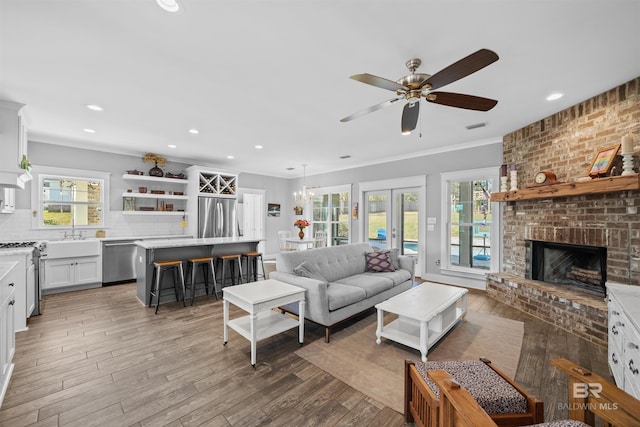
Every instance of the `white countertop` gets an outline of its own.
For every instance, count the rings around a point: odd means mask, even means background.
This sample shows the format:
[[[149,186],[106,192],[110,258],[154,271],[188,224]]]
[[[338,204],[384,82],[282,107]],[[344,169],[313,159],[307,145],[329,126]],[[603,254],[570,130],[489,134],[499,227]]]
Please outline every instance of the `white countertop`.
[[[163,239],[151,240],[153,239],[137,241],[135,243],[139,246],[146,249],[173,248],[174,247],[202,246],[222,245],[226,244],[250,242],[258,242],[266,239],[247,236],[241,236],[239,237],[202,238],[180,239]]]
[[[622,309],[629,319],[635,326],[636,330],[640,331],[640,286],[612,283],[607,283],[606,287],[616,295],[616,299],[620,304]]]
[[[194,238],[190,235],[157,235],[155,236],[119,236],[115,237],[109,236],[110,237],[97,238],[98,240],[105,241],[110,241],[131,240],[144,240],[155,239],[153,240],[162,239],[175,239]]]
[[[34,247],[22,247],[20,248],[0,248],[0,257],[4,256],[13,255],[24,255],[29,254],[34,251]]]
[[[0,280],[4,279],[4,278],[17,264],[16,260],[12,262],[0,262]]]

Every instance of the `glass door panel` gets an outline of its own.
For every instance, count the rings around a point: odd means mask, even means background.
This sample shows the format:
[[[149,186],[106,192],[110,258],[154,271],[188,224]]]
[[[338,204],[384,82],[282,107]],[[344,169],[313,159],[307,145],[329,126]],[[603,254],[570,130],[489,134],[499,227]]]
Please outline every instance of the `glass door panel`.
[[[391,212],[390,205],[391,194],[390,191],[373,191],[365,193],[365,233],[366,231],[365,241],[373,247],[384,249],[390,247],[391,233],[387,232],[390,230],[390,216],[387,212]]]

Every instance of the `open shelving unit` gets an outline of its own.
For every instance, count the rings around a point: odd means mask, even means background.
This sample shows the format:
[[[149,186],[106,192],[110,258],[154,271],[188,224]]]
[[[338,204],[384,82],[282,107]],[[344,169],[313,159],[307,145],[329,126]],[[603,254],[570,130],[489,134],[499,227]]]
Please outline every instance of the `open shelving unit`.
[[[185,194],[178,195],[165,193],[161,194],[149,192],[145,193],[133,192],[124,192],[122,195],[123,198],[131,198],[147,200],[156,200],[156,205],[159,200],[163,201],[167,200],[180,202],[178,209],[183,209],[179,211],[175,210],[170,211],[162,210],[122,210],[123,215],[147,215],[178,216],[186,215],[185,209],[188,196]],[[188,183],[186,179],[167,178],[128,174],[125,174],[121,177],[126,181],[132,181],[141,184],[145,184],[165,188],[172,188],[176,185],[185,188]],[[164,192],[169,190],[160,190]]]
[[[495,193],[491,194],[491,202],[505,202],[569,196],[575,196],[591,194],[609,193],[621,191],[640,190],[640,179],[638,174],[631,175],[597,178],[591,180],[535,186],[518,190]]]

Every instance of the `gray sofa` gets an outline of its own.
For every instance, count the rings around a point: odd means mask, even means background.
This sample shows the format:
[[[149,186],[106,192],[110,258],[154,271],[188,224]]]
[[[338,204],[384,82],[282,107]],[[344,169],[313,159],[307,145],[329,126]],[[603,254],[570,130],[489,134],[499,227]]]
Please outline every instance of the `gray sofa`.
[[[397,249],[391,251],[391,259],[394,271],[374,272],[369,270],[365,253],[375,252],[369,244],[361,243],[281,253],[276,257],[276,271],[270,273],[269,278],[292,284],[306,289],[305,297],[306,303],[305,318],[325,327],[325,339],[328,343],[330,339],[331,327],[356,315],[391,297],[411,288],[414,280],[414,260],[407,256],[399,256]],[[287,311],[298,314],[297,303],[282,307]]]

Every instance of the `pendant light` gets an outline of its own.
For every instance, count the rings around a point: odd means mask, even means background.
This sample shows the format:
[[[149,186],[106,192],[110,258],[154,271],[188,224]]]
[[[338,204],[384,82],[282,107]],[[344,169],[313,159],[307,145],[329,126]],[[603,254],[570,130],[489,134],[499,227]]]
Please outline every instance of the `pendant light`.
[[[306,191],[306,164],[303,164],[303,182],[302,191],[298,192],[294,192],[294,198],[297,203],[303,203],[308,201],[312,199],[313,197],[313,193],[309,192]]]

